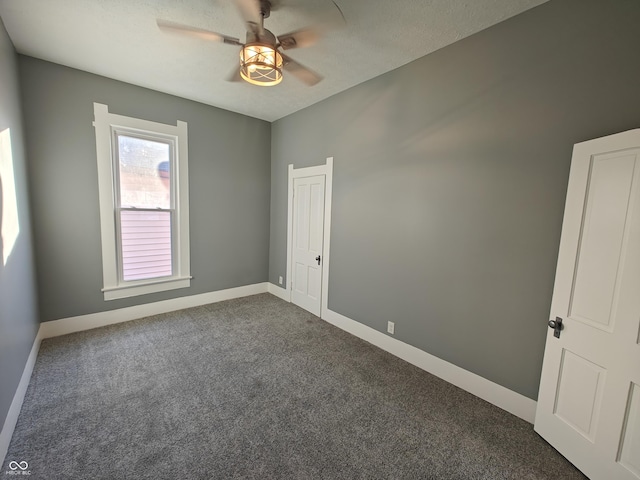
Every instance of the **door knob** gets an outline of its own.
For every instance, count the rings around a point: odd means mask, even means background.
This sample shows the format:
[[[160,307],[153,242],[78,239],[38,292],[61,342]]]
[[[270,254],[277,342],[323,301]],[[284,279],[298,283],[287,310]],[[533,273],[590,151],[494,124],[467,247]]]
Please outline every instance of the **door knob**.
[[[318,265],[320,265],[321,259],[320,255],[318,255],[315,259],[318,263]]]
[[[547,323],[549,327],[554,329],[554,335],[556,338],[560,338],[560,333],[563,329],[564,327],[562,318],[558,317],[557,316],[555,320],[551,320]]]

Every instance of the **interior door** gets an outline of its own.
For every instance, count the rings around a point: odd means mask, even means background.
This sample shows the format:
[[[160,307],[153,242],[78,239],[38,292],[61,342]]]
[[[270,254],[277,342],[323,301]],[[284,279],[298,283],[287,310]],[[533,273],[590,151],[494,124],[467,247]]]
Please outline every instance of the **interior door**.
[[[294,179],[293,215],[292,286],[292,302],[320,317],[321,304],[323,239],[324,230],[325,182],[325,175],[319,175]]]
[[[534,429],[591,479],[640,480],[640,129],[577,144],[574,148],[551,311],[551,327],[548,332]]]

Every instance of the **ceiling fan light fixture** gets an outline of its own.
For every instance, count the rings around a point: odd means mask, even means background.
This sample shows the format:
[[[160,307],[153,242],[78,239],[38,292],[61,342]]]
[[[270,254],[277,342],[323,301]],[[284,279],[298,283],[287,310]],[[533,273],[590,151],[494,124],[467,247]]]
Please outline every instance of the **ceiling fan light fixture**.
[[[260,86],[271,86],[276,85],[282,81],[282,74],[283,60],[281,55],[273,46],[262,44],[253,43],[244,45],[240,52],[240,59],[241,63],[240,76],[249,83]]]

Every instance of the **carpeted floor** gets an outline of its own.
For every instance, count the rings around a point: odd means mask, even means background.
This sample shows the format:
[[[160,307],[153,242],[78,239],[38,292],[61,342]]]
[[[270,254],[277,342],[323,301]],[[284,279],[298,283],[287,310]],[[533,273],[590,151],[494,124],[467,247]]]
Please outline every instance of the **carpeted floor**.
[[[6,475],[11,461],[27,461],[31,479],[359,479],[582,479],[586,478],[535,433],[531,425],[267,293],[180,311],[43,341],[18,422],[1,474],[7,478],[26,478]]]

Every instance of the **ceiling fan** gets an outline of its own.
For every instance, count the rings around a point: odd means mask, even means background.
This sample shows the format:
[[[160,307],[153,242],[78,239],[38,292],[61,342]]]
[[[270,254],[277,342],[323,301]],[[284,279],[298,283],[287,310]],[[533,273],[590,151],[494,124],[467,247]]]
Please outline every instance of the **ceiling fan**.
[[[264,27],[264,19],[269,18],[272,8],[272,0],[234,0],[246,24],[247,29],[245,44],[236,38],[215,32],[169,21],[157,19],[157,24],[160,30],[184,34],[208,40],[221,41],[227,44],[242,47],[240,51],[240,65],[227,80],[232,81],[244,80],[252,84],[262,86],[273,86],[281,82],[283,77],[283,69],[295,76],[309,86],[313,86],[322,80],[322,76],[310,69],[297,62],[281,51],[313,45],[319,36],[319,29],[307,28],[277,36]],[[344,20],[339,7],[332,1]]]

